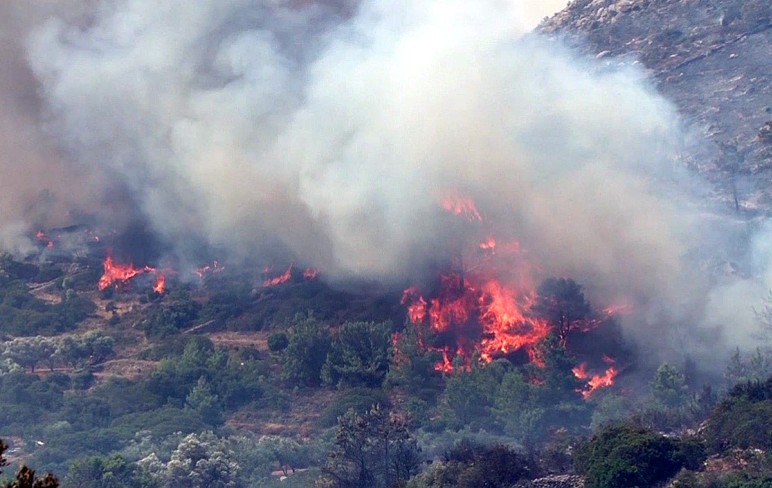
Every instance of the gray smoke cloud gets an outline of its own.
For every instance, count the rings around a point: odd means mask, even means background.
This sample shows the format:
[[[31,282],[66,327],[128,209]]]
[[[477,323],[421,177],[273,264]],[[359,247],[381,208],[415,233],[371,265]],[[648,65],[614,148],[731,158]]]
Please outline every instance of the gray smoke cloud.
[[[4,152],[0,172],[4,180],[18,177],[21,159],[31,177],[3,210],[2,228],[17,230],[35,220],[18,203],[44,200],[31,193],[46,188],[59,213],[111,210],[106,219],[117,219],[131,208],[183,256],[192,239],[244,256],[269,256],[277,249],[334,277],[405,278],[443,252],[460,230],[449,224],[437,202],[453,192],[473,198],[500,239],[518,239],[545,275],[574,276],[595,298],[633,302],[638,311],[631,331],[650,337],[653,329],[703,315],[709,284],[687,260],[699,236],[700,218],[673,191],[694,181],[678,168],[688,138],[674,107],[656,92],[640,67],[628,62],[582,60],[557,41],[524,34],[533,3],[510,0],[448,0],[328,3],[239,0],[112,0],[38,9],[26,21],[3,27],[14,39],[13,65],[25,81],[18,87],[3,78],[2,97],[29,91],[21,115],[3,108],[2,138],[19,128],[33,127],[18,156]]]

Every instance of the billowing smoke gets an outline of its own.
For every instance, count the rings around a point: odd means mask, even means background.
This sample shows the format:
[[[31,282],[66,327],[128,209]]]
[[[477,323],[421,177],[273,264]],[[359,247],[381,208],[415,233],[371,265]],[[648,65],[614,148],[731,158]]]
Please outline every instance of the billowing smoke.
[[[31,180],[20,183],[12,205],[3,206],[3,230],[12,229],[16,219],[28,226],[50,211],[73,218],[90,213],[106,224],[142,220],[183,258],[199,243],[228,250],[232,256],[283,256],[318,267],[329,276],[404,279],[444,252],[460,230],[444,219],[439,199],[453,193],[472,197],[498,235],[518,240],[546,275],[570,276],[585,284],[591,296],[633,302],[639,311],[638,326],[669,325],[702,315],[707,282],[695,275],[688,259],[699,235],[695,214],[673,196],[688,180],[679,168],[685,137],[674,107],[654,90],[641,69],[630,63],[580,59],[557,41],[523,34],[529,4],[510,0],[461,0],[329,2],[234,0],[111,0],[84,2],[65,10],[39,12],[12,29],[14,73],[24,81],[2,79],[4,92],[29,94],[18,110],[4,104],[2,138],[13,134],[5,120],[14,120],[13,130],[22,133],[0,159],[4,181],[16,180],[22,163]]]

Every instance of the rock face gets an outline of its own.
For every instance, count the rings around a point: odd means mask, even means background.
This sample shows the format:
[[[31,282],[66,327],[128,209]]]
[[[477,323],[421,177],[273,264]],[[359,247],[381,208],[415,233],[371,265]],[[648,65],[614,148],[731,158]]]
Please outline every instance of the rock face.
[[[514,488],[585,488],[585,481],[583,477],[575,475],[554,475],[546,477],[519,483]]]
[[[726,192],[741,181],[740,205],[750,208],[757,204],[767,211],[772,211],[772,28],[772,1],[761,0],[575,0],[562,11],[542,23],[539,30],[545,33],[564,36],[576,45],[592,50],[599,57],[631,55],[644,64],[656,81],[661,92],[675,103],[685,118],[695,124],[714,145],[706,158],[693,162],[699,171]]]

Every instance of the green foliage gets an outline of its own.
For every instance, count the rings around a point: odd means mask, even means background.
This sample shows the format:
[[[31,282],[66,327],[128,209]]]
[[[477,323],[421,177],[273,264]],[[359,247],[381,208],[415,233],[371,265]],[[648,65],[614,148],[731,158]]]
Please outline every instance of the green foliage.
[[[690,394],[685,375],[676,368],[668,364],[663,364],[657,370],[651,385],[651,395],[637,416],[641,424],[657,430],[674,430],[690,425],[708,410],[713,400],[711,390],[704,391],[708,396]]]
[[[162,462],[154,453],[139,461],[139,465],[161,486],[165,488],[174,488],[183,486],[190,488],[236,488],[242,485],[241,466],[234,460],[234,456],[226,441],[220,439],[210,432],[204,432],[200,434],[190,434],[181,440],[168,462]]]
[[[447,453],[443,462],[435,465],[425,473],[410,481],[407,486],[411,488],[475,488],[479,487],[502,488],[509,488],[522,479],[527,479],[533,476],[534,468],[526,458],[509,447],[504,445],[484,446],[462,439],[451,451]]]
[[[652,394],[654,401],[663,407],[668,408],[680,408],[686,406],[689,400],[689,392],[685,376],[676,368],[665,363],[657,369],[654,380],[652,384]]]
[[[214,426],[220,425],[223,421],[223,409],[218,397],[212,390],[205,377],[201,376],[196,384],[187,395],[185,405],[199,414],[204,421]]]
[[[419,462],[417,445],[408,428],[409,421],[403,416],[387,412],[378,406],[374,406],[370,411],[364,414],[359,414],[351,410],[341,417],[338,424],[335,446],[322,470],[322,476],[319,481],[320,486],[333,488],[388,488],[404,482],[417,472]]]
[[[183,294],[171,302],[171,304],[158,307],[151,313],[147,321],[142,324],[143,329],[149,338],[162,338],[179,333],[183,329],[191,327],[199,317],[201,308],[200,304],[194,301],[187,294]]]
[[[521,373],[515,369],[506,373],[502,380],[495,397],[495,406],[494,413],[499,423],[504,426],[506,432],[522,442],[525,446],[532,446],[546,435],[546,430],[549,426],[545,423],[548,405],[542,403],[540,387],[527,382]]]
[[[730,388],[740,383],[758,381],[763,381],[772,375],[772,355],[769,350],[762,351],[759,347],[747,359],[743,357],[738,347],[731,357],[727,365],[725,372],[725,378]],[[772,313],[772,308],[769,312]]]
[[[441,352],[428,350],[420,345],[417,327],[408,327],[406,330],[397,334],[396,345],[393,350],[390,367],[386,382],[387,386],[401,388],[425,401],[430,401],[436,398],[438,392],[444,384],[442,374],[434,369],[435,364],[442,359]]]
[[[267,343],[268,347],[271,352],[279,352],[284,350],[289,344],[289,339],[286,333],[282,332],[278,332],[272,334],[268,336]]]
[[[375,405],[380,405],[385,407],[389,407],[389,400],[383,391],[375,389],[361,388],[342,389],[335,399],[320,416],[319,421],[320,426],[331,427],[336,425],[340,417],[350,410],[360,414],[365,414]]]
[[[330,385],[376,387],[380,387],[388,372],[391,350],[391,340],[392,324],[388,322],[379,323],[367,322],[346,322],[337,332],[322,369],[322,378],[325,383]]]
[[[294,320],[288,346],[282,353],[283,377],[293,383],[311,386],[319,385],[322,379],[321,373],[331,347],[332,340],[328,327],[319,322],[311,315],[297,315]]]
[[[591,440],[579,449],[575,460],[578,471],[587,475],[587,488],[616,488],[624,486],[630,488],[647,488],[668,479],[677,473],[683,467],[695,469],[700,466],[705,457],[704,448],[699,444],[692,441],[679,441],[647,430],[626,426],[606,427],[593,436]]]
[[[467,372],[459,363],[453,373],[447,378],[446,385],[447,402],[456,419],[459,426],[471,424],[480,425],[488,420],[490,408],[493,403],[493,399],[507,363],[499,362],[488,365],[484,365],[473,359],[471,367]]]
[[[764,382],[749,382],[736,385],[730,393],[728,397],[719,403],[709,418],[705,431],[705,436],[708,446],[712,452],[720,452],[733,447],[745,448],[752,447],[763,449],[772,449],[772,376]]]
[[[108,457],[96,456],[78,459],[70,467],[67,474],[62,483],[63,488],[152,488],[158,486],[137,464],[128,461],[120,455],[113,455]]]
[[[95,310],[95,305],[89,300],[79,296],[72,290],[68,290],[59,304],[49,304],[33,296],[24,281],[9,281],[0,286],[0,332],[15,336],[52,335],[73,329],[90,314]]]
[[[212,397],[206,403],[217,402],[219,406],[212,404],[208,407],[209,413],[214,414],[218,408],[225,407],[234,408],[258,399],[262,396],[263,390],[260,372],[261,368],[259,361],[231,357],[225,350],[215,348],[207,338],[197,337],[188,342],[182,354],[165,359],[151,375],[147,382],[147,389],[152,393],[174,404],[181,406],[203,378]],[[216,415],[210,419],[214,426],[218,421]]]

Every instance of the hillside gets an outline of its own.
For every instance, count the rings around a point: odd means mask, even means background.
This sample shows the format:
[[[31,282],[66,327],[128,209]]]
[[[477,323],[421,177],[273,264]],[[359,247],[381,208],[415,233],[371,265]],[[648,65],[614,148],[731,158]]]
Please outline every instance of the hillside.
[[[94,169],[107,212],[84,205],[68,212],[77,225],[21,228],[23,251],[0,251],[0,440],[0,487],[22,463],[58,475],[62,488],[478,488],[769,488],[772,484],[772,341],[772,295],[765,301],[745,289],[734,305],[753,315],[743,331],[738,317],[703,324],[704,302],[724,304],[718,285],[772,273],[752,261],[718,271],[699,240],[737,226],[744,250],[767,234],[750,235],[772,211],[772,25],[769,0],[576,0],[538,27],[554,43],[512,39],[494,0],[480,10],[466,2],[411,3],[407,13],[384,4],[352,1],[218,2],[160,8],[151,0],[106,3],[41,23],[28,42],[29,73],[40,92],[33,119],[60,143],[64,168]],[[730,225],[674,237],[684,221],[649,170],[682,163],[710,181],[709,201],[692,201],[701,222],[730,219]],[[681,160],[651,147],[668,137],[674,116],[640,73],[644,72],[701,139]],[[610,101],[604,89],[618,89],[641,99]],[[30,199],[54,205],[59,195],[46,189]],[[632,120],[629,127],[651,129],[651,135],[610,126]],[[66,189],[98,199],[96,187]],[[733,341],[743,334],[754,339],[740,349]],[[612,68],[641,62],[642,72]]]
[[[714,146],[705,153],[705,158],[693,162],[696,168],[720,189],[720,198],[733,205],[733,184],[737,190],[738,207],[768,212],[772,206],[772,55],[772,4],[763,0],[575,0],[562,11],[542,23],[538,29],[545,33],[564,36],[601,58],[612,56],[630,56],[644,64],[656,81],[658,89],[677,105],[682,114]]]

